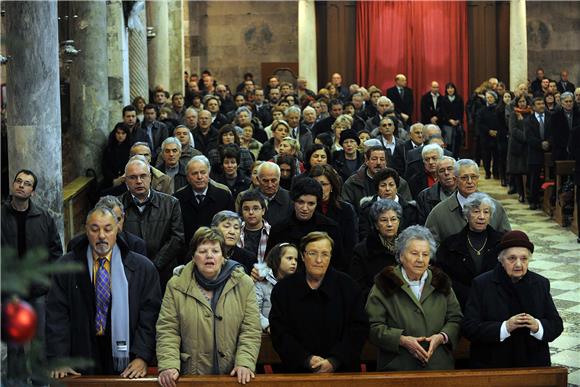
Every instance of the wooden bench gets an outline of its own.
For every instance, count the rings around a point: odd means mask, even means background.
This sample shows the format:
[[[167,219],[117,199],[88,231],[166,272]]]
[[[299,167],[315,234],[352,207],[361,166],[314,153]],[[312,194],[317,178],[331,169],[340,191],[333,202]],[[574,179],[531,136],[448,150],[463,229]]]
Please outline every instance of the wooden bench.
[[[567,177],[574,174],[575,166],[575,161],[569,160],[559,160],[555,162],[555,185],[556,201],[553,215],[555,220],[559,225],[564,227],[567,226],[565,217],[564,216],[563,207],[559,197],[559,194],[563,184]]]
[[[373,373],[319,374],[289,374],[259,375],[248,385],[252,387],[268,387],[272,386],[287,387],[315,387],[319,386],[346,387],[381,387],[385,386],[414,387],[418,386],[441,387],[454,387],[458,386],[485,387],[495,386],[510,387],[514,386],[523,387],[547,387],[551,386],[567,387],[568,371],[565,367],[546,367],[539,368],[436,371]],[[153,377],[133,380],[116,377],[85,377],[81,376],[68,378],[62,380],[63,385],[71,387],[89,386],[110,387],[122,387],[130,385],[144,387],[158,387],[157,379]],[[236,379],[229,376],[182,376],[176,384],[181,387],[192,386],[215,387],[240,387]]]
[[[79,232],[82,230],[86,215],[90,209],[91,206],[88,193],[90,185],[93,183],[94,178],[82,176],[77,178],[65,186],[63,190],[64,233],[65,245]]]
[[[554,207],[551,199],[554,196],[555,184],[551,175],[551,170],[553,169],[554,165],[552,158],[552,153],[544,153],[544,182],[542,186],[544,190],[543,198],[542,209],[544,213],[551,217],[553,215]]]

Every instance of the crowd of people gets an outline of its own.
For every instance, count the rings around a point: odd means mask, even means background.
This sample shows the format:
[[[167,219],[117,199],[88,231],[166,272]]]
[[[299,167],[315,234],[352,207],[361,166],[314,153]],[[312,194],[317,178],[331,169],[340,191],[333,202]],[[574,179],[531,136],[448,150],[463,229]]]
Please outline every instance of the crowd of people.
[[[542,72],[531,85],[519,85],[513,93],[493,77],[477,88],[466,104],[451,81],[440,96],[437,81],[421,99],[420,119],[413,118],[413,93],[404,74],[395,75],[395,86],[387,90],[343,85],[340,74],[333,74],[327,86],[315,93],[302,78],[294,84],[271,76],[263,88],[256,85],[250,73],[233,91],[206,72],[186,78],[187,93],[170,95],[161,86],[154,90],[150,104],[140,97],[123,109],[122,121],[113,128],[103,154],[102,197],[86,217],[86,232],[69,242],[65,256],[50,214],[32,203],[38,180],[33,171],[22,170],[14,177],[11,200],[2,206],[2,246],[13,246],[20,255],[38,245],[50,250],[50,260],[82,263],[82,272],[54,274],[50,288],[40,287],[30,295],[46,315],[45,339],[48,360],[83,356],[94,363],[82,370],[64,366],[52,371],[55,378],[79,374],[119,374],[127,378],[143,377],[150,365],[157,364],[161,386],[173,387],[181,374],[230,374],[245,384],[255,376],[262,334],[269,334],[286,372],[357,372],[363,345],[368,340],[378,348],[376,370],[454,369],[452,352],[462,335],[471,341],[471,366],[485,368],[551,365],[548,346],[564,328],[549,292],[549,281],[527,269],[535,247],[524,232],[512,230],[503,205],[478,189],[481,158],[486,178],[496,178],[534,209],[538,206],[544,153],[551,151],[555,159],[578,159],[580,146],[580,89],[575,89],[563,71],[560,83],[544,79]],[[466,140],[464,114],[477,141],[474,159],[459,158]]]

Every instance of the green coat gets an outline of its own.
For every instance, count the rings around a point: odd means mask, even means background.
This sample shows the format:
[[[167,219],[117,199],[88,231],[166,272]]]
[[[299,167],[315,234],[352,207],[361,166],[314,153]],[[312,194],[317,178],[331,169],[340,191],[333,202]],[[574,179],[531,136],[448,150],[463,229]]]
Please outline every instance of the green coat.
[[[244,366],[254,371],[261,344],[261,331],[259,314],[253,282],[244,272],[241,267],[235,269],[226,283],[216,307],[215,319],[209,303],[197,286],[193,273],[194,264],[190,261],[180,273],[172,277],[167,285],[156,327],[157,335],[156,347],[159,371],[174,368],[180,371],[180,374],[193,374],[206,375],[212,373],[214,347],[213,332],[215,326],[218,347],[219,369],[221,374],[229,374],[235,366]]]
[[[454,360],[452,351],[458,341],[462,316],[460,306],[452,289],[449,277],[442,271],[436,268],[428,269],[428,276],[419,302],[402,276],[400,265],[396,267],[387,267],[375,277],[375,284],[371,290],[367,301],[366,308],[371,328],[369,338],[372,343],[378,346],[379,352],[377,363],[377,371],[430,370],[454,369]],[[439,346],[425,367],[404,348],[399,345],[401,335],[420,337],[427,337],[444,331],[449,339],[448,343]]]

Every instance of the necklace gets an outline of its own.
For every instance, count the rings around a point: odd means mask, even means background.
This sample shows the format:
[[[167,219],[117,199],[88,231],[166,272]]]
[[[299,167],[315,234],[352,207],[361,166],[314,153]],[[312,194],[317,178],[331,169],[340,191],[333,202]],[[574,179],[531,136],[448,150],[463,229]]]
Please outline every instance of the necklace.
[[[476,253],[479,257],[481,254],[481,253],[485,247],[487,242],[487,235],[480,249],[479,250],[474,247],[469,237],[469,235],[467,235],[468,242],[470,246]]]

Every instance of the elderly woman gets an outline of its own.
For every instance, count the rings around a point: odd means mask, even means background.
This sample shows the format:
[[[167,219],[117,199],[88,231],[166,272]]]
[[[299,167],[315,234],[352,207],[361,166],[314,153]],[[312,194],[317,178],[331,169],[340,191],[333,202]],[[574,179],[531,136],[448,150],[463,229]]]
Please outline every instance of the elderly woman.
[[[504,235],[499,245],[499,264],[492,270],[474,279],[465,310],[465,318],[462,326],[464,335],[471,341],[470,352],[471,368],[539,367],[551,365],[548,343],[556,339],[563,332],[563,324],[550,294],[550,284],[548,279],[528,270],[528,265],[535,247],[525,233],[514,229]]]
[[[402,216],[400,219],[399,231],[403,230],[407,227],[418,223],[418,211],[415,201],[407,202],[399,192],[403,181],[395,169],[389,168],[385,168],[375,173],[373,180],[376,188],[377,194],[373,196],[362,198],[361,202],[359,222],[359,233],[360,239],[364,239],[369,234],[372,222],[370,221],[369,214],[370,208],[374,202],[380,199],[388,199],[398,202],[402,208]]]
[[[240,263],[248,274],[250,273],[254,265],[257,261],[257,257],[247,250],[236,245],[240,242],[242,219],[239,214],[228,210],[223,210],[214,215],[210,226],[220,231],[224,238],[223,253],[226,258]]]
[[[343,149],[340,144],[341,132],[351,128],[353,123],[353,119],[350,115],[346,114],[341,114],[343,115],[338,116],[334,122],[331,127],[333,134],[333,144],[331,148],[330,147],[331,152],[339,151]]]
[[[371,205],[369,215],[372,229],[365,239],[355,246],[353,251],[354,255],[350,268],[350,273],[353,279],[359,283],[366,296],[370,291],[375,275],[382,271],[386,266],[392,266],[396,265],[395,256],[395,240],[398,234],[400,222],[403,215],[403,210],[400,204],[390,199],[379,199]]]
[[[283,366],[287,372],[308,372],[323,373],[356,371],[360,361],[360,354],[368,332],[368,324],[364,309],[363,293],[356,283],[347,275],[330,267],[330,264],[334,242],[326,233],[315,231],[303,237],[300,244],[300,255],[304,264],[296,273],[281,280],[274,288],[271,295],[272,306],[269,317],[273,347],[281,358]]]
[[[175,270],[175,274],[168,283],[157,323],[157,354],[159,374],[159,382],[162,387],[174,387],[180,374],[229,374],[237,377],[240,383],[248,383],[253,376],[261,342],[261,329],[253,282],[244,272],[238,263],[225,258],[225,243],[221,232],[201,226],[195,233],[189,246],[193,259],[186,265]]]
[[[429,230],[422,226],[412,226],[403,231],[396,240],[395,248],[398,267],[388,266],[375,277],[375,283],[368,297],[366,308],[371,328],[369,337],[371,342],[379,347],[377,371],[398,370],[437,370],[454,368],[454,360],[452,352],[458,340],[462,316],[459,304],[451,287],[451,282],[445,273],[436,268],[429,268],[429,261],[435,252],[436,244]]]
[[[476,192],[468,196],[463,206],[463,214],[468,223],[461,232],[446,238],[439,247],[435,264],[445,271],[452,280],[453,288],[463,311],[468,297],[473,279],[482,273],[493,269],[497,264],[497,255],[496,248],[503,234],[495,230],[489,223],[495,209],[495,202],[485,193]]]
[[[342,183],[338,174],[330,165],[316,165],[311,168],[309,175],[321,184],[323,194],[319,209],[324,215],[334,220],[340,227],[343,237],[344,257],[351,257],[354,245],[358,242],[357,217],[354,208],[350,203],[340,200],[342,189]]]

